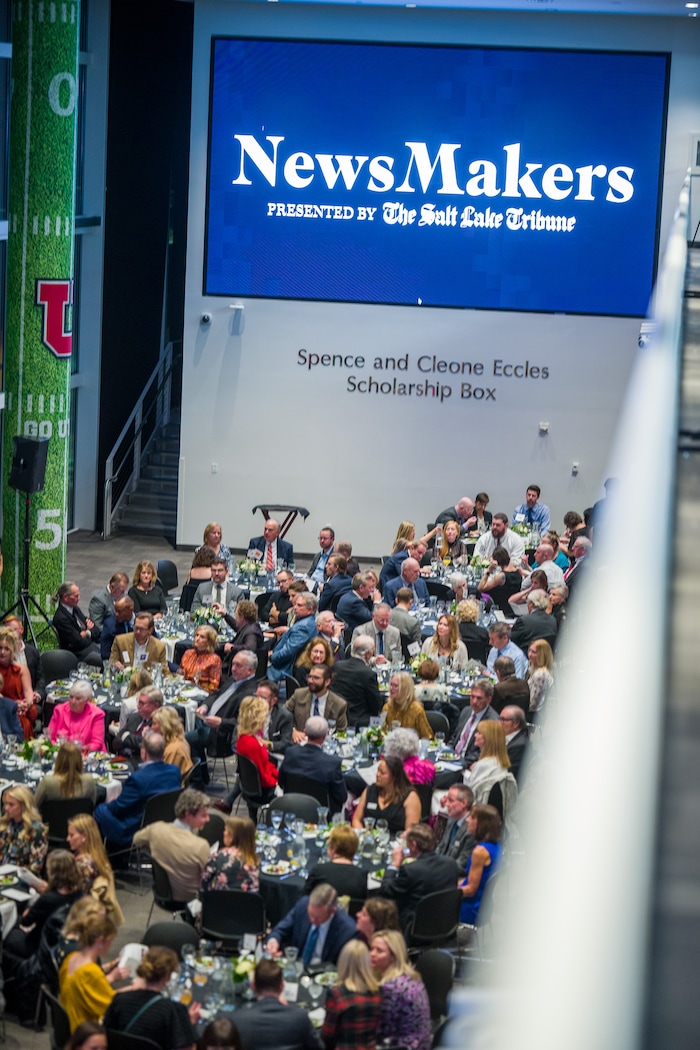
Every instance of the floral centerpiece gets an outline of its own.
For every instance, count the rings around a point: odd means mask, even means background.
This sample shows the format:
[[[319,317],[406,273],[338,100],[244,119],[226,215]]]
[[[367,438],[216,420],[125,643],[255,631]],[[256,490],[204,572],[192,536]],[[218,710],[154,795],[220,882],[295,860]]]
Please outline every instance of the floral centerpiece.
[[[195,628],[202,626],[212,625],[218,632],[223,618],[221,614],[215,611],[209,606],[199,606],[190,612],[190,618]]]
[[[364,735],[368,742],[370,747],[378,749],[382,746],[387,731],[385,724],[368,727],[364,732]]]
[[[235,985],[241,985],[248,981],[255,968],[256,963],[254,954],[250,952],[241,952],[238,957],[232,960],[232,980]]]
[[[412,657],[409,664],[410,669],[413,674],[417,675],[419,669],[423,662],[425,662],[428,658],[427,654],[421,652]]]
[[[469,562],[470,568],[482,573],[491,565],[491,559],[476,555],[473,555]]]
[[[528,537],[533,527],[528,523],[513,523],[510,527],[513,532],[520,536],[524,538]]]
[[[33,739],[25,740],[18,750],[18,755],[27,761],[31,761],[35,759],[53,758],[59,750],[60,744],[53,744],[49,738],[42,737],[38,737]]]
[[[257,576],[266,573],[266,569],[261,559],[246,558],[238,562],[238,569],[241,574],[253,578],[257,578]]]

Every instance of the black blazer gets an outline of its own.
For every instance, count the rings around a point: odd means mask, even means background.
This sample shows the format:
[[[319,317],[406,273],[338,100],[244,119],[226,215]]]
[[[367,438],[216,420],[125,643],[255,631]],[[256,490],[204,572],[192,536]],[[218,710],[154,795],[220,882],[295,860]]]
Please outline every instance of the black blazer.
[[[346,700],[348,724],[354,726],[368,725],[370,716],[377,716],[383,706],[375,672],[360,659],[356,657],[350,657],[334,665],[332,680],[332,690]]]
[[[318,745],[293,745],[287,750],[279,772],[279,783],[284,791],[288,774],[310,778],[327,787],[332,809],[337,811],[347,799],[347,788],[343,778],[341,761],[339,757],[325,754]]]
[[[404,864],[397,870],[387,870],[378,895],[396,902],[402,927],[405,931],[410,924],[419,901],[428,894],[445,889],[456,888],[459,880],[465,874],[457,862],[451,857],[432,852],[419,855],[411,864]]]
[[[367,895],[367,872],[352,864],[343,864],[327,861],[316,865],[310,873],[304,887],[303,894],[310,894],[314,887],[322,883],[327,883],[335,888],[339,896],[348,896],[352,898],[364,900]]]
[[[95,641],[99,634],[99,628],[93,627],[90,632],[90,637],[83,637],[80,632],[88,629],[86,619],[79,607],[75,607],[74,614],[60,603],[53,615],[53,623],[58,635],[60,648],[79,654],[90,646],[91,640]]]
[[[30,674],[33,689],[38,693],[42,700],[45,698],[46,688],[46,681],[41,663],[39,650],[32,645],[25,643],[24,648],[24,652]]]
[[[231,696],[216,713],[223,720],[216,729],[210,728],[209,747],[220,752],[227,746],[231,747],[231,740],[238,720],[238,716],[241,704],[244,699],[255,694],[258,683],[258,679],[254,677],[241,683]],[[201,702],[209,711],[217,699],[233,685],[230,678],[218,689]]]

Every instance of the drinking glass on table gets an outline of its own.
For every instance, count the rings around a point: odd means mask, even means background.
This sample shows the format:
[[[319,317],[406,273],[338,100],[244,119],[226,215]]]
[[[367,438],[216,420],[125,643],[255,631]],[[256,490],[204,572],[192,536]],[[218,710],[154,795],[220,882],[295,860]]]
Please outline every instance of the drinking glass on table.
[[[323,986],[316,981],[313,978],[308,987],[308,993],[311,1000],[311,1009],[314,1010],[318,1006],[323,993]]]
[[[284,813],[280,810],[273,810],[271,814],[271,818],[273,829],[277,831],[281,829],[284,817]]]
[[[436,732],[435,737],[437,744],[438,748],[438,752],[442,751],[444,747],[445,737],[445,732]]]

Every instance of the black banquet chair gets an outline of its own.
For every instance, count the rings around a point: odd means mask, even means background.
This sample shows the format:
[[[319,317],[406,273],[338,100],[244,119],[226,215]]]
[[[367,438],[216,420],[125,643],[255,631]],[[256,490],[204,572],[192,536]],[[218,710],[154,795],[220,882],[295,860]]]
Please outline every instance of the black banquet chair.
[[[414,962],[415,967],[422,978],[427,992],[430,1004],[431,1018],[434,1024],[438,1023],[443,1017],[447,1016],[448,1009],[447,1000],[454,981],[455,963],[454,956],[448,952],[437,949],[428,949],[420,954]]]
[[[285,793],[289,792],[309,796],[315,799],[317,805],[325,806],[329,806],[329,798],[328,789],[326,785],[311,778],[298,774],[289,774],[283,773]]]
[[[67,825],[71,818],[80,813],[92,815],[94,811],[94,804],[92,800],[85,798],[68,798],[66,799],[44,800],[39,807],[43,821],[48,825],[48,836],[49,845],[55,848],[66,848]]]
[[[241,754],[237,754],[239,781],[242,795],[247,805],[250,817],[256,824],[258,810],[261,806],[266,805],[271,801],[272,791],[263,789],[260,780],[259,772],[255,764],[248,758]]]
[[[46,682],[49,683],[59,679],[68,677],[71,671],[76,670],[78,665],[78,659],[76,655],[68,650],[57,649],[44,651],[40,655],[40,659]]]
[[[267,810],[266,819],[267,826],[272,826],[271,816],[273,811],[280,811],[284,813],[290,813],[308,823],[316,823],[318,819],[317,809],[319,804],[316,798],[306,794],[287,792],[283,796],[274,798]]]
[[[68,1015],[56,996],[52,992],[48,985],[44,984],[41,988],[41,993],[48,1007],[50,1022],[51,1046],[52,1050],[63,1050],[70,1039],[71,1033]]]
[[[225,950],[235,950],[245,934],[265,934],[267,925],[264,900],[259,894],[237,890],[209,890],[201,893],[202,910],[201,917],[201,932],[203,937],[216,941],[221,941]]]
[[[164,910],[173,913],[184,913],[186,908],[186,902],[174,900],[168,873],[152,856],[151,858],[153,881],[153,898],[149,912],[147,923],[150,923],[151,916],[155,905]]]
[[[425,713],[427,720],[434,733],[443,732],[446,738],[450,735],[450,724],[449,720],[445,715],[438,711],[432,710],[426,710]]]
[[[177,567],[173,561],[166,559],[158,559],[156,568],[158,579],[167,596],[171,590],[175,590],[179,587]]]
[[[185,945],[197,946],[199,942],[199,936],[197,930],[187,922],[173,920],[171,921],[163,921],[154,923],[147,928],[140,938],[141,943],[149,947],[166,947],[172,949],[182,960],[182,950]]]
[[[409,948],[421,946],[437,947],[449,943],[455,935],[459,925],[461,904],[463,899],[461,890],[450,888],[428,894],[419,901],[406,937]]]

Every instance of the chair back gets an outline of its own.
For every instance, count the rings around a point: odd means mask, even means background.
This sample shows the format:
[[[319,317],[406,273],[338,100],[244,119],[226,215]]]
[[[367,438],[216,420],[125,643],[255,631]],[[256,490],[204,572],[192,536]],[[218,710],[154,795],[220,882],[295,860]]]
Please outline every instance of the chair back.
[[[166,559],[159,559],[156,566],[157,572],[157,576],[165,593],[178,588],[178,576],[177,567],[173,561]]]
[[[285,813],[291,813],[308,823],[316,823],[318,818],[317,810],[319,804],[317,799],[307,794],[294,793],[290,791],[272,801],[267,811],[266,820],[268,826],[272,826],[271,815],[273,811],[281,811]]]
[[[59,679],[68,677],[70,672],[77,669],[78,659],[75,654],[66,650],[57,649],[59,650],[48,650],[40,654],[40,659],[46,682],[49,683]]]
[[[267,646],[257,649],[256,653],[258,660],[258,665],[255,674],[257,679],[265,678],[267,673],[269,654],[270,650]]]
[[[300,684],[296,678],[291,675],[287,675],[285,678],[286,698],[289,699],[296,690],[300,688]]]
[[[119,1032],[112,1030],[107,1030],[107,1038],[108,1050],[160,1050],[161,1044],[153,1041],[144,1037],[135,1036],[131,1033]]]
[[[200,581],[192,581],[184,584],[182,588],[180,599],[180,611],[185,612],[189,612],[191,609],[194,597]]]
[[[433,783],[412,784],[412,789],[419,797],[421,804],[421,822],[427,821],[430,816],[433,792]]]
[[[434,710],[426,710],[425,715],[433,733],[442,732],[448,737],[450,730],[450,726],[449,719],[441,712]]]
[[[262,787],[258,770],[254,762],[242,754],[238,754],[238,768],[241,790],[245,798],[261,799],[262,794]]]
[[[148,947],[160,946],[172,949],[182,960],[182,950],[185,945],[197,946],[199,942],[199,936],[197,930],[187,922],[175,921],[165,921],[151,924],[140,937],[140,942]]]
[[[202,904],[201,923],[202,936],[217,941],[222,941],[225,947],[235,944],[246,934],[265,934],[267,925],[264,900],[259,894],[238,890],[216,890],[202,892],[200,896]]]
[[[202,762],[201,758],[197,758],[192,767],[183,779],[183,789],[189,787],[192,779],[197,770],[201,766]]]
[[[48,985],[44,984],[41,987],[41,993],[48,1006],[50,1021],[52,1050],[63,1050],[70,1039],[71,1033],[68,1015],[56,996],[51,991]]]
[[[285,792],[290,792],[310,796],[316,800],[317,805],[329,806],[329,794],[327,785],[308,777],[297,774],[289,774],[285,772],[283,775],[283,784]]]
[[[451,588],[445,584],[427,578],[425,581],[429,595],[436,596],[439,601],[447,601],[452,593]]]
[[[153,891],[155,903],[165,910],[175,911],[180,910],[184,907],[184,903],[175,901],[173,895],[168,873],[152,856],[151,858],[153,881]]]
[[[449,888],[426,895],[418,902],[407,939],[408,945],[425,944],[435,945],[449,940],[454,934],[459,924],[462,895],[460,888]]]
[[[181,792],[180,788],[171,791],[160,793],[152,796],[147,799],[144,809],[141,827],[145,827],[158,821],[172,822],[175,818],[175,804]]]
[[[204,839],[212,846],[218,841],[220,849],[223,845],[223,834],[225,826],[225,819],[220,811],[209,809],[209,820],[198,832],[199,836]]]
[[[60,843],[60,848],[66,848],[67,825],[70,819],[77,814],[82,813],[92,815],[94,810],[94,803],[91,799],[83,798],[68,798],[55,800],[44,800],[39,807],[43,821],[48,825],[48,838],[50,843]]]
[[[427,992],[431,1011],[431,1019],[436,1022],[448,1014],[447,999],[453,984],[454,978],[455,961],[453,956],[447,952],[436,949],[430,949],[421,953],[414,963],[416,969],[421,976]]]
[[[261,619],[262,610],[270,599],[270,595],[269,592],[264,591],[255,597],[254,601],[256,605],[258,613],[258,619]]]

